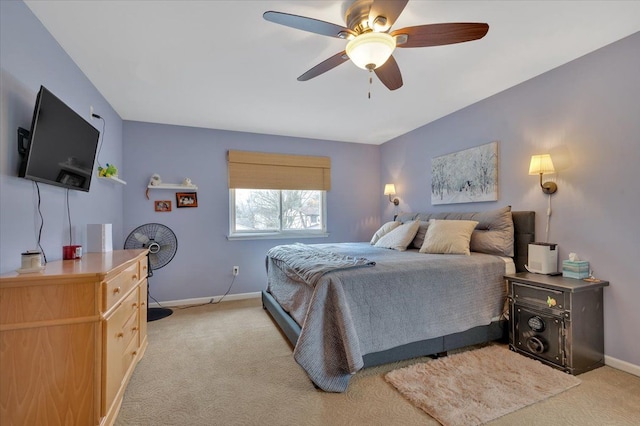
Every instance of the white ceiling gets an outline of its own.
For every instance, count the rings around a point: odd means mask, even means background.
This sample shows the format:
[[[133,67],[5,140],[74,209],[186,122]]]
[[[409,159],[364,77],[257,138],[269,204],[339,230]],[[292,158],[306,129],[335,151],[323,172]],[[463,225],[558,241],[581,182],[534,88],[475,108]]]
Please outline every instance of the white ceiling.
[[[263,20],[262,13],[270,9],[344,25],[345,1],[112,1],[26,1],[28,6],[123,119],[228,130],[374,144],[380,144],[640,30],[640,1],[410,1],[392,29],[439,22],[487,22],[491,28],[482,40],[447,46],[395,50],[394,55],[403,74],[404,86],[392,93],[375,78],[368,100],[368,73],[349,62],[307,82],[299,82],[295,79],[311,67],[345,49],[346,41],[289,28]]]

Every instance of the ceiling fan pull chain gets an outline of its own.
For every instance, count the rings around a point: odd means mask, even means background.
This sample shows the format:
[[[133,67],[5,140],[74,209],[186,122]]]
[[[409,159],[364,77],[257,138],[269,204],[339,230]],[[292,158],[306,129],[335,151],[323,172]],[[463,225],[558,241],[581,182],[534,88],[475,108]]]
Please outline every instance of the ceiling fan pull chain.
[[[371,97],[371,93],[372,79],[372,71],[373,71],[370,67],[369,72],[369,86],[368,99],[372,98]]]

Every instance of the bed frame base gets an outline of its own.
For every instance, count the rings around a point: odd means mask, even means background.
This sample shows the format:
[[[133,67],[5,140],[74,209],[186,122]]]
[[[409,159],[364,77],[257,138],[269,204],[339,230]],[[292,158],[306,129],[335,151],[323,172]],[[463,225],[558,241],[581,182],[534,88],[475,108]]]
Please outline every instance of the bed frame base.
[[[497,340],[506,340],[508,335],[507,321],[497,321],[485,326],[479,326],[466,331],[445,336],[411,343],[383,351],[363,355],[364,368],[370,367],[408,359],[431,355],[441,356],[452,350],[471,345]],[[268,292],[262,290],[262,300],[263,306],[276,322],[293,347],[295,347],[301,328],[275,300]]]

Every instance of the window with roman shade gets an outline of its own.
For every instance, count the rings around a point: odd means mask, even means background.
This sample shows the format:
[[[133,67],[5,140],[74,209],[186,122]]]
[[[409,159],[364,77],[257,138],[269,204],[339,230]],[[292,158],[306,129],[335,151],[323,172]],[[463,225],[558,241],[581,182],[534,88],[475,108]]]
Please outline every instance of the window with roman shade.
[[[279,154],[228,150],[229,188],[276,189],[283,190],[312,190],[329,191],[331,186],[331,163],[329,157]]]
[[[282,154],[228,150],[228,178],[230,197],[230,228],[229,239],[263,238],[326,237],[326,193],[331,187],[331,163],[329,157]]]

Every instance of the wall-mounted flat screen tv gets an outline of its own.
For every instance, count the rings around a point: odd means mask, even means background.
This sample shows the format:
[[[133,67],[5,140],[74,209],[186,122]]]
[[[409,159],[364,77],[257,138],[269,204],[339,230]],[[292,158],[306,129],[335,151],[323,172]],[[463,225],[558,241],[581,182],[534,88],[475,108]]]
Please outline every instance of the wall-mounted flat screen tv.
[[[36,181],[71,189],[88,192],[90,185],[99,139],[99,131],[42,85],[37,96],[30,132],[26,137],[29,145],[21,148],[23,156],[19,176]]]

